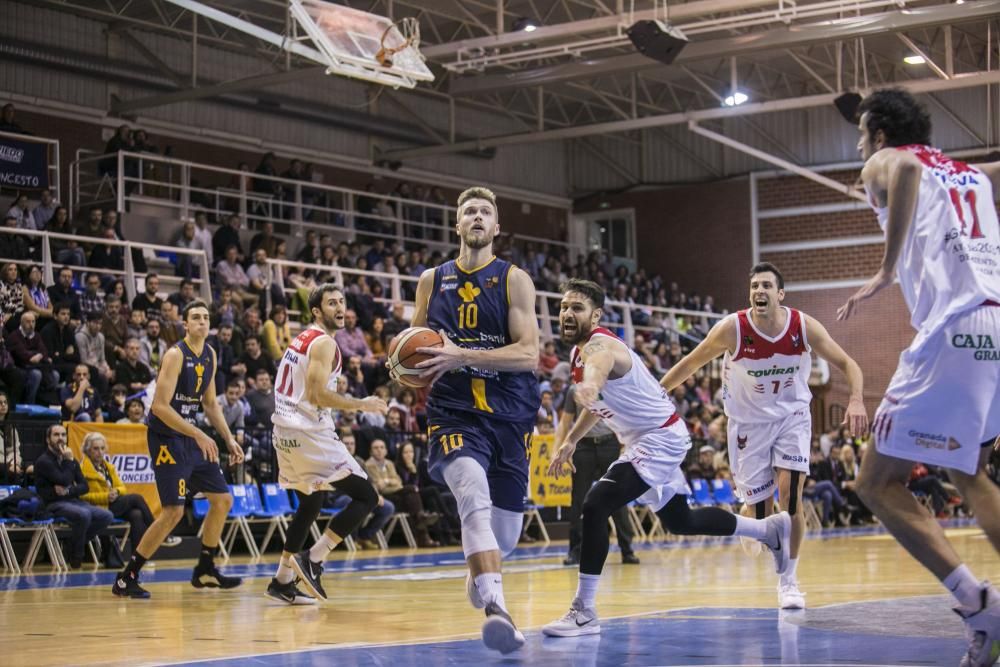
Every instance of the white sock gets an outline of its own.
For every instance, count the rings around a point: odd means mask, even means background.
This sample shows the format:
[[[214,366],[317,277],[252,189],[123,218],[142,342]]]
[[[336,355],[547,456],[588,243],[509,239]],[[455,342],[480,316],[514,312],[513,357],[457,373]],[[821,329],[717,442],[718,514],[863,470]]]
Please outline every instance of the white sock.
[[[506,612],[506,608],[502,585],[502,575],[497,572],[493,573],[485,573],[475,577],[474,582],[477,590],[482,600],[487,604],[493,602]]]
[[[278,569],[275,577],[279,583],[285,584],[291,582],[295,576],[294,570],[290,567],[289,562],[292,557],[283,557],[280,560]]]
[[[788,567],[785,573],[781,575],[781,579],[782,583],[793,583],[797,581],[796,568],[797,570],[798,557],[794,558],[789,558]]]
[[[735,515],[736,521],[736,529],[733,535],[761,540],[765,539],[767,532],[767,525],[765,520],[760,520],[749,518],[738,514]]]
[[[324,532],[310,550],[309,555],[311,562],[323,563],[329,554],[341,541],[339,537],[330,537],[329,533]]]
[[[951,593],[959,603],[965,607],[978,610],[981,605],[980,583],[965,564],[961,564],[941,582]]]
[[[575,601],[579,601],[582,607],[586,609],[593,609],[596,601],[596,597],[598,586],[600,579],[600,575],[592,575],[581,573],[578,576],[578,586]]]

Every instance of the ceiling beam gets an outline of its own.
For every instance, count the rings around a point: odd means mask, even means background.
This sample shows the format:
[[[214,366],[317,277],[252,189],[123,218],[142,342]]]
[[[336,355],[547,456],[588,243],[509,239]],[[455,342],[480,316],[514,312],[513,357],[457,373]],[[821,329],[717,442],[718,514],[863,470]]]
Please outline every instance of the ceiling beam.
[[[1000,0],[975,0],[960,4],[940,5],[874,15],[846,18],[840,21],[795,26],[794,31],[785,27],[732,37],[690,42],[670,67],[638,53],[580,61],[513,72],[471,77],[456,77],[449,88],[453,95],[471,95],[487,91],[505,90],[522,86],[551,85],[564,81],[658,68],[663,69],[700,60],[729,57],[769,50],[782,50],[841,40],[846,40],[954,23],[979,20],[1000,14]]]
[[[510,145],[559,140],[687,123],[692,120],[697,121],[826,106],[832,106],[836,94],[815,95],[756,103],[750,103],[735,107],[712,108],[697,111],[663,114],[627,120],[605,122],[551,130],[492,136],[440,146],[390,151],[384,155],[388,158],[402,160]],[[916,94],[973,87],[1000,83],[1000,70],[955,76],[949,80],[935,78],[902,82],[896,84]]]

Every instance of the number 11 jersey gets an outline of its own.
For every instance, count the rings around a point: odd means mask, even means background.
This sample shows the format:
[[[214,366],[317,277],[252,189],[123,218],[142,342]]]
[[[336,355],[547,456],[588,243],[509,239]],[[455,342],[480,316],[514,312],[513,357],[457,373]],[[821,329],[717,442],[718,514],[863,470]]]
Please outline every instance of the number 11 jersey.
[[[308,402],[305,397],[306,381],[310,349],[315,342],[329,335],[316,325],[312,325],[299,333],[286,350],[281,360],[276,377],[275,398],[275,411],[272,418],[272,423],[277,426],[296,429],[310,429],[331,424],[330,411],[326,409],[320,409]],[[330,378],[333,383],[341,372],[342,356],[335,342],[335,356]]]

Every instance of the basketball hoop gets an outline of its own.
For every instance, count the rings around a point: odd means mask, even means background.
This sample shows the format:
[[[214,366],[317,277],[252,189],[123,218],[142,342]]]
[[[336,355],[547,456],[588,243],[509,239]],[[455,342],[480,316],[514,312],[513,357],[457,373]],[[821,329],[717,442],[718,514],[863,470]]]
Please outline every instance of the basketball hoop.
[[[407,17],[387,27],[380,38],[380,48],[375,55],[376,60],[383,68],[393,68],[393,55],[410,47],[419,48],[420,38],[419,21],[413,17]],[[393,32],[393,27],[397,27],[403,39],[400,43],[399,35]],[[395,41],[397,45],[391,46],[386,43]]]

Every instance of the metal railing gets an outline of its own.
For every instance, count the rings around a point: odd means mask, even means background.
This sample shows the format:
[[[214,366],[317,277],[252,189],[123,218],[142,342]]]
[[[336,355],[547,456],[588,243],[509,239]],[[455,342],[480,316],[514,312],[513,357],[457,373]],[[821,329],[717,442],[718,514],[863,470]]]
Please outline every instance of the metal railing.
[[[52,240],[59,240],[122,248],[123,270],[70,265],[71,269],[103,275],[110,275],[122,278],[129,303],[136,296],[138,284],[143,283],[146,275],[152,271],[142,272],[136,271],[133,258],[133,251],[151,250],[172,255],[188,255],[200,267],[199,278],[192,278],[192,282],[198,287],[200,296],[207,304],[212,302],[212,289],[209,278],[210,272],[205,251],[168,246],[100,238],[30,230],[3,228],[3,233],[18,234],[33,238],[40,247],[41,260],[14,258],[0,258],[0,262],[22,265],[40,264],[42,268],[43,281],[46,286],[54,284],[55,271],[62,267],[61,263],[56,262],[52,247]],[[170,276],[162,276],[168,280]]]
[[[48,155],[49,189],[56,201],[61,201],[61,193],[60,144],[58,140],[40,136],[0,132],[0,137],[14,139],[25,142],[46,144],[48,148]],[[18,191],[22,189],[14,186],[4,186],[3,190]]]

